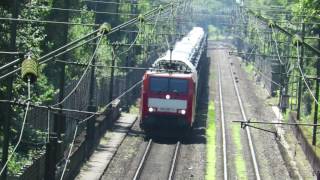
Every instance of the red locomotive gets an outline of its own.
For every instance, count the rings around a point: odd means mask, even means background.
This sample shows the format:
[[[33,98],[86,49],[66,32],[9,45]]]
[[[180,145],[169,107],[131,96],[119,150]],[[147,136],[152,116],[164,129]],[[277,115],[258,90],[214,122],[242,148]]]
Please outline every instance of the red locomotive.
[[[140,120],[140,124],[143,129],[151,129],[154,127],[180,127],[186,129],[192,128],[195,116],[198,81],[198,65],[201,59],[203,52],[204,46],[206,46],[206,37],[203,29],[199,27],[194,27],[188,34],[175,44],[174,48],[170,50],[163,56],[159,58],[153,63],[152,68],[144,74],[141,95]]]

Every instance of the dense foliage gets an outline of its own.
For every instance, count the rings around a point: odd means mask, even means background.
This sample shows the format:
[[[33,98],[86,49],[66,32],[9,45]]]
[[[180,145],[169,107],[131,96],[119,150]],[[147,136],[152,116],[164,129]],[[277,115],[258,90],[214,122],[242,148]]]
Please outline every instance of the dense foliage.
[[[139,1],[134,13],[131,4],[124,1],[114,0],[115,3],[109,3],[99,4],[92,2],[87,2],[80,0],[39,0],[23,1],[18,0],[14,1],[0,1],[0,17],[15,18],[31,20],[35,22],[13,21],[9,19],[1,21],[0,30],[0,43],[1,51],[16,51],[24,53],[30,52],[34,58],[40,57],[99,28],[100,24],[107,22],[114,27],[130,19],[135,16],[129,14],[143,12],[143,13],[152,8],[151,1],[147,0]],[[20,146],[8,164],[9,170],[9,174],[14,175],[21,174],[23,167],[30,165],[35,157],[44,150],[44,146],[46,142],[46,132],[35,129],[27,122],[27,126],[25,130]],[[36,84],[32,86],[31,102],[38,104],[52,104],[54,100],[54,96],[59,92],[59,74],[61,74],[61,64],[55,62],[44,64],[39,67],[40,73]],[[27,87],[25,82],[17,75],[13,79],[9,78],[0,83],[0,99],[10,99],[27,100]],[[129,43],[128,33],[116,33],[107,39],[103,39],[97,53],[98,65],[110,65],[112,57],[112,53],[110,41],[116,42]],[[9,138],[9,155],[18,140],[25,109],[17,106],[13,106],[9,118],[10,125]],[[85,63],[90,59],[95,48],[94,41],[93,41],[57,58],[60,60]],[[84,68],[66,65],[66,79],[66,86],[70,80],[79,79]],[[144,44],[147,40],[147,33],[151,34],[152,26],[142,25],[136,26],[133,30],[137,30],[143,32],[137,37],[136,44]],[[0,54],[0,66],[10,62],[19,57],[14,55]],[[106,68],[102,68],[97,70],[97,79],[108,76],[110,69]],[[0,126],[3,128],[3,119],[8,107],[0,104],[0,108],[6,111],[0,111]],[[125,52],[122,56],[116,57],[118,65],[125,65]],[[132,63],[131,65],[138,63],[143,59],[142,53],[135,54],[137,61]],[[0,141],[1,153],[3,145],[3,129],[0,129]],[[152,38],[153,43],[157,43],[162,38]],[[126,51],[127,47],[120,47],[118,51]],[[8,72],[13,69],[5,69],[3,73]],[[50,22],[39,22],[41,21],[52,21]],[[120,15],[117,13],[124,13]]]
[[[75,0],[0,0],[0,17],[7,18],[15,18],[35,20],[39,22],[33,22],[1,20],[0,29],[0,51],[16,51],[24,53],[31,52],[34,57],[40,57],[95,30],[104,22],[108,22],[113,27],[127,21],[136,15],[151,9],[163,1],[149,0],[139,0],[136,7],[129,4],[122,0],[113,0],[114,4],[98,4],[88,1]],[[209,29],[209,33],[216,34],[220,32],[230,32],[229,27],[209,25],[216,23],[211,19],[217,19],[213,15],[217,12],[225,13],[242,0],[186,0],[185,8],[190,8],[194,14],[190,13],[190,16],[180,19],[180,26],[170,22],[177,19],[172,18],[156,20],[150,23],[139,23],[129,30],[137,32],[131,38],[127,32],[118,32],[102,41],[97,54],[98,64],[110,66],[112,57],[112,47],[109,42],[129,44],[133,41],[137,44],[144,44],[139,47],[134,47],[134,58],[128,62],[128,46],[117,46],[116,61],[118,66],[133,66],[144,61],[150,47],[156,47],[159,52],[167,48],[167,41],[177,38],[184,33],[190,26],[199,25]],[[265,16],[280,21],[286,21],[285,27],[294,33],[301,33],[301,21],[304,20],[306,27],[306,36],[316,36],[319,32],[319,23],[320,5],[319,0],[244,0],[244,5],[255,10]],[[32,128],[28,123],[23,138],[23,142],[9,163],[9,174],[18,174],[24,171],[22,167],[32,163],[32,158],[43,151],[46,140],[46,133]],[[59,91],[59,75],[61,71],[61,63],[54,62],[40,66],[40,71],[37,83],[32,86],[32,102],[43,104],[52,104],[55,96]],[[18,75],[12,79],[9,78],[0,82],[0,99],[13,99],[26,100],[27,86]],[[10,115],[10,152],[18,139],[24,112],[24,108],[13,106]],[[94,41],[57,58],[74,62],[85,63],[90,59],[95,48]],[[255,21],[251,21],[247,27],[245,41],[260,47],[264,47],[264,41],[260,35],[262,29],[258,27]],[[80,78],[83,68],[70,65],[66,65],[66,82]],[[313,106],[310,95],[305,87],[303,98],[305,117],[311,119]],[[312,59],[305,64],[305,74],[316,76],[316,59]],[[18,55],[0,54],[0,67],[18,58]],[[110,75],[111,68],[102,68],[97,70],[97,79]],[[0,103],[0,127],[4,128],[2,120],[9,111],[1,109],[9,109]],[[288,37],[276,31],[277,41],[292,41]],[[290,55],[296,55],[295,48],[288,52],[285,46],[281,45],[279,49],[282,53],[286,52]],[[305,40],[316,48],[318,41],[314,39]],[[275,54],[274,48],[266,48],[264,53]],[[0,146],[3,146],[3,128],[0,129]],[[316,56],[312,52],[306,51],[304,56]],[[45,21],[66,22],[64,23],[56,23],[40,22],[41,20]],[[314,90],[316,84],[311,82],[310,86]],[[180,14],[179,10],[175,8],[175,13]],[[7,69],[3,72],[8,72],[13,69]],[[120,68],[117,72],[125,72]],[[294,76],[299,73],[296,69]],[[287,80],[293,82],[293,78]],[[108,3],[112,0],[105,0]],[[294,60],[290,60],[293,65]]]

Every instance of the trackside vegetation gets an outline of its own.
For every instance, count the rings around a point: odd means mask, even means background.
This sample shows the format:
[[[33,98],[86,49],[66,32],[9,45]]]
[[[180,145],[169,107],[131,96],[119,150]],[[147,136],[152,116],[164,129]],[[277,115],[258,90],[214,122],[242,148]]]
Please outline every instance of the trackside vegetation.
[[[206,180],[215,180],[216,178],[216,137],[215,110],[214,102],[212,101],[210,101],[208,109],[208,115],[206,135],[207,137],[207,144],[206,148],[207,152],[207,159],[206,176]]]

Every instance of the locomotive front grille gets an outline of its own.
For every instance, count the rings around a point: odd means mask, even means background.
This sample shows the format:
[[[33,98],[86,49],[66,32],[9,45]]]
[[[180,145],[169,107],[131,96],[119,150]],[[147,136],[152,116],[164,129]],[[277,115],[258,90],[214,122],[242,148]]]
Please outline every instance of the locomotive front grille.
[[[148,107],[156,108],[158,112],[170,112],[175,113],[179,110],[185,110],[187,107],[187,101],[185,100],[169,99],[153,98],[149,98],[148,101]]]

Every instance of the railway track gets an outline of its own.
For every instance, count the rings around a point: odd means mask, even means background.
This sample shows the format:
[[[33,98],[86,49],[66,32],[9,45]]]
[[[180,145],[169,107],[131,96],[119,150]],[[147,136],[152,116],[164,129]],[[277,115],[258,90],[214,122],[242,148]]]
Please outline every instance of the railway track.
[[[224,117],[230,118],[230,115],[225,114],[224,107],[225,106],[224,99],[224,94],[222,88],[222,83],[223,85],[222,78],[221,67],[220,60],[217,61],[218,73],[218,89],[219,97],[220,105],[219,103],[220,109],[221,128],[222,148],[222,161],[223,179],[225,180],[232,179],[232,176],[234,176],[234,170],[229,170],[232,166],[232,159],[232,155],[228,154],[228,150],[230,152],[233,150],[227,149],[232,147],[232,144],[229,148],[230,142],[227,142],[228,137],[232,136],[231,131],[227,129],[227,119]],[[241,115],[243,120],[247,122],[247,117],[244,109],[239,90],[234,73],[231,63],[230,59],[224,54],[222,59],[228,61],[227,66],[224,66],[229,68],[230,74],[231,72],[232,86],[230,83],[229,87],[234,88],[236,97],[238,102],[238,106],[231,106],[234,108],[236,107],[240,109]],[[245,129],[246,133],[246,139],[248,140],[250,155],[252,162],[252,166],[255,177],[254,179],[260,180],[261,178],[255,151],[252,140],[250,130],[247,126]],[[226,99],[230,100],[231,97],[227,97]],[[225,113],[229,113],[227,108]],[[229,107],[230,109],[230,102]],[[228,92],[225,93],[228,94]]]
[[[150,158],[150,154],[154,143],[152,139],[149,140],[144,152],[137,169],[136,170],[134,175],[133,180],[137,180],[141,178],[142,174],[144,173],[145,165]],[[180,151],[180,147],[181,145],[179,141],[175,144],[174,150],[172,154],[169,171],[169,172],[166,179],[171,180],[174,178],[175,172],[176,167]],[[145,172],[145,173],[149,173],[147,172]]]
[[[254,148],[253,145],[250,129],[247,127],[245,127],[246,135],[248,141],[250,152],[250,154],[254,170],[256,180],[260,180],[261,178],[259,170],[258,163],[256,157],[256,153]],[[247,118],[243,105],[240,94],[235,77],[233,69],[231,65],[232,63],[228,57],[227,58],[229,62],[229,68],[232,78],[233,84],[236,94],[242,117],[244,121],[248,121]]]
[[[225,121],[224,116],[223,99],[222,89],[221,74],[220,63],[218,60],[218,77],[219,91],[220,109],[220,114],[222,130],[222,140],[223,158],[223,172],[224,180],[227,180],[228,178],[227,158],[227,151],[226,138],[226,134]]]

